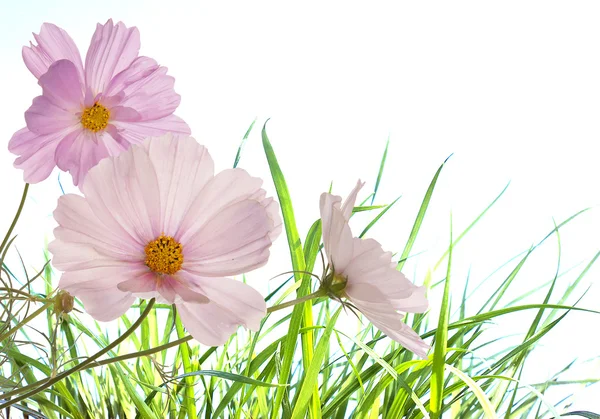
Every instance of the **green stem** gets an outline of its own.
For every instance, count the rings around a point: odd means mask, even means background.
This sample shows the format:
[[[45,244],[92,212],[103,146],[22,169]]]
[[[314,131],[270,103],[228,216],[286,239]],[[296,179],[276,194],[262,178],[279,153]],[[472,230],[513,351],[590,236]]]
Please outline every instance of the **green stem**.
[[[9,330],[0,336],[0,342],[5,341],[3,340],[15,333],[27,324],[31,320],[39,315],[46,310],[49,306],[53,304],[53,300],[45,304],[33,313],[31,314],[19,323],[13,328]]]
[[[6,244],[16,225],[22,211],[27,196],[29,185],[30,184],[26,183],[22,196],[20,204],[10,227],[4,238],[2,243],[0,246],[0,254],[2,253],[3,249]]]
[[[187,412],[188,419],[197,419],[196,404],[194,390],[194,376],[187,376],[185,379],[185,405]],[[189,347],[185,342],[180,348],[185,375],[193,372],[191,362]],[[178,337],[181,339],[185,334],[182,323],[179,318],[176,318],[176,329]],[[178,313],[176,317],[179,317]]]
[[[115,357],[105,360],[97,362],[97,363],[91,367],[97,367],[112,364],[118,362],[150,355],[179,345],[188,342],[194,338],[190,335],[182,338],[166,344],[152,348],[146,350],[120,356]]]
[[[271,313],[275,311],[294,306],[301,303],[327,295],[327,291],[323,289],[319,289],[319,290],[313,293],[297,299],[287,302],[274,306],[268,308],[266,313]]]
[[[0,405],[0,410],[4,409],[14,404],[31,397],[50,387],[56,383],[75,373],[84,369],[94,362],[99,358],[113,349],[128,338],[141,324],[149,314],[154,304],[155,299],[151,299],[144,311],[133,325],[113,342],[83,362],[64,372],[53,377],[38,381],[39,385],[33,390],[10,400],[7,400],[13,395],[21,392],[18,390],[3,394],[3,398],[7,401]]]

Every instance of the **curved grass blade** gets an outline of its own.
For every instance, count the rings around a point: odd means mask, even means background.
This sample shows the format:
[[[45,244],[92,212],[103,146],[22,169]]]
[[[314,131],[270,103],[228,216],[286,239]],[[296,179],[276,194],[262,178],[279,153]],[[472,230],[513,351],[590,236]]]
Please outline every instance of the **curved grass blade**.
[[[324,360],[325,354],[328,349],[332,332],[338,317],[341,312],[342,307],[339,307],[329,321],[326,328],[317,345],[312,361],[307,370],[295,405],[292,414],[291,419],[299,419],[304,418],[310,399],[311,399],[314,386],[318,384],[318,376]]]
[[[397,266],[397,270],[402,270],[405,262],[409,255],[416,240],[417,236],[422,224],[439,176],[445,164],[452,155],[450,155],[441,165],[436,172],[427,190],[414,223],[410,234]]]
[[[255,118],[247,130],[238,148],[234,162],[233,167],[234,168],[236,168],[238,164],[241,157],[241,153],[244,145],[248,138],[257,120],[257,118]]]
[[[376,196],[381,180],[386,160],[389,146],[390,139],[388,134],[388,137],[385,148],[383,156],[381,160],[380,166],[378,174],[373,193],[371,199],[371,205],[373,205]]]
[[[430,401],[430,408],[433,419],[437,419],[441,417],[443,400],[444,384],[444,370],[446,363],[446,357],[448,334],[448,329],[450,306],[450,279],[452,256],[453,243],[452,234],[452,218],[451,216],[450,231],[450,245],[448,255],[448,260],[447,271],[439,318],[438,325],[435,335],[435,344],[433,356],[432,375],[430,385],[431,392]]]

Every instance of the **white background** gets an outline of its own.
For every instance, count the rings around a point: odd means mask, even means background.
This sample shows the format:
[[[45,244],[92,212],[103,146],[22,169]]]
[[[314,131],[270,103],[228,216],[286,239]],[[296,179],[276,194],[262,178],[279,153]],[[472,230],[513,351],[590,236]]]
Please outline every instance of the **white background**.
[[[112,18],[141,29],[142,52],[168,67],[183,101],[177,113],[191,125],[194,137],[209,147],[219,169],[231,167],[241,137],[256,116],[257,124],[245,148],[240,166],[265,179],[266,188],[273,191],[260,141],[260,127],[269,117],[268,132],[288,181],[302,238],[318,215],[318,196],[334,181],[334,192],[345,195],[359,178],[367,181],[363,197],[372,190],[387,137],[391,139],[388,160],[377,202],[386,203],[403,194],[399,202],[368,235],[378,239],[386,249],[401,252],[424,193],[438,165],[454,152],[442,174],[414,253],[423,252],[406,265],[406,273],[420,284],[448,245],[451,210],[456,236],[511,181],[510,189],[477,228],[455,250],[453,277],[455,295],[459,295],[468,272],[474,286],[499,266],[540,239],[553,228],[553,216],[558,223],[579,210],[600,204],[598,149],[600,134],[600,5],[596,2],[333,2],[164,2],[152,1],[51,1],[0,2],[0,176],[0,232],[8,228],[22,191],[22,173],[11,166],[14,158],[5,148],[13,132],[24,126],[23,113],[41,90],[22,62],[21,50],[44,21],[55,23],[69,32],[84,55],[96,23]],[[567,322],[545,338],[524,379],[528,384],[542,381],[576,357],[583,360],[598,356],[598,316],[569,314]],[[50,239],[54,224],[51,214],[60,191],[56,171],[48,180],[32,187],[24,214],[18,226],[16,244],[31,271],[41,266],[44,242]],[[562,232],[562,271],[575,266],[575,272],[562,278],[555,298],[600,248],[600,217],[594,208]],[[556,269],[557,244],[554,238],[543,245],[518,280],[514,297],[552,279]],[[284,235],[275,246],[269,266],[250,275],[253,284],[266,293],[268,277],[290,269]],[[600,410],[596,388],[578,391],[572,409]],[[515,316],[490,327],[498,335],[510,334],[531,317]],[[600,310],[598,286],[594,286],[580,305]],[[598,361],[582,367],[577,378],[598,378]],[[470,310],[476,310],[488,294],[469,300]],[[584,284],[597,283],[599,270],[592,269]],[[354,232],[358,233],[370,217],[357,217]],[[61,177],[65,189],[73,191],[68,174]],[[435,309],[441,288],[430,294]],[[435,281],[444,278],[444,265],[434,275]],[[549,399],[561,399],[561,390]],[[497,287],[503,275],[490,286]]]

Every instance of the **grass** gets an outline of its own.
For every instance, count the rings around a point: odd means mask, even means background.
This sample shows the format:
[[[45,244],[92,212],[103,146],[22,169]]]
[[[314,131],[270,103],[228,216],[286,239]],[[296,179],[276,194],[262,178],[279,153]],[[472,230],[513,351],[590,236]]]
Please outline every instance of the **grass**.
[[[442,295],[439,314],[411,315],[406,321],[434,346],[428,359],[422,361],[384,336],[363,319],[362,328],[353,336],[338,327],[339,304],[322,297],[266,316],[258,333],[239,331],[225,346],[216,348],[200,346],[188,336],[171,306],[143,302],[107,329],[79,310],[60,316],[53,312],[53,285],[58,281],[48,264],[29,279],[25,267],[8,267],[3,260],[11,246],[18,213],[0,247],[3,267],[0,286],[0,413],[6,417],[20,411],[32,418],[166,418],[173,419],[196,418],[366,418],[535,418],[570,417],[600,418],[596,413],[568,411],[571,394],[567,388],[595,385],[600,377],[567,377],[568,370],[581,361],[557,367],[550,379],[530,386],[520,380],[529,360],[536,356],[536,348],[571,312],[583,312],[594,325],[599,313],[577,305],[586,291],[581,289],[583,279],[597,261],[600,251],[584,265],[573,282],[557,296],[556,289],[562,275],[560,230],[576,220],[581,212],[557,224],[540,242],[507,261],[498,261],[509,273],[498,270],[485,279],[468,277],[463,289],[456,289],[457,277],[452,272],[452,252],[501,197],[506,188],[456,237],[449,228],[449,245],[425,279],[430,294]],[[305,236],[297,229],[292,201],[280,163],[263,126],[262,142],[282,211],[293,274],[279,277],[275,291],[266,297],[269,307],[291,297],[305,297],[319,286],[307,272],[314,272],[321,247],[321,225],[317,219]],[[555,275],[538,288],[523,287],[521,276],[533,253],[551,237],[558,243]],[[425,194],[405,246],[398,259],[398,270],[410,258],[443,169],[445,161],[435,174]],[[374,205],[390,143],[386,144],[374,192],[354,211],[374,214],[363,235],[376,223],[386,222],[385,214],[398,200],[386,205]],[[514,333],[520,340],[496,337],[493,323],[511,315],[526,319]],[[549,402],[548,390],[564,387],[563,400]],[[507,302],[511,290],[525,288],[528,292]],[[43,329],[31,327],[30,318],[43,318]],[[253,123],[241,143],[235,161],[236,166]],[[500,286],[481,286],[495,280]],[[290,168],[286,176],[298,175]],[[25,201],[25,190],[18,214]],[[437,272],[445,264],[445,273]]]

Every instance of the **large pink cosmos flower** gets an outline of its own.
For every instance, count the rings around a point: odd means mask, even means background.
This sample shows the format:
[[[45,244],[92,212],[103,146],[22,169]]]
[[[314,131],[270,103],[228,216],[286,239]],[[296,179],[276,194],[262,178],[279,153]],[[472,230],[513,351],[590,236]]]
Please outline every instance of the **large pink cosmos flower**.
[[[189,134],[190,130],[185,122],[173,114],[180,102],[180,96],[174,92],[174,79],[166,75],[167,69],[158,65],[153,59],[137,55],[140,48],[140,35],[136,27],[128,28],[122,23],[113,24],[111,19],[104,25],[98,24],[87,53],[84,67],[78,50],[70,36],[62,29],[50,23],[43,24],[39,35],[33,34],[38,45],[23,48],[23,58],[27,67],[39,81],[43,94],[35,98],[25,117],[27,127],[16,132],[9,143],[9,150],[18,156],[14,166],[24,170],[24,180],[29,183],[37,183],[47,178],[55,166],[71,173],[75,185],[80,184],[86,173],[104,157],[116,155],[149,136],[157,136],[169,132]]]
[[[60,288],[79,298],[90,315],[99,321],[110,321],[124,314],[137,297],[145,299],[152,298],[175,305],[183,323],[194,338],[206,345],[223,345],[240,324],[256,331],[266,312],[266,304],[260,293],[244,283],[225,277],[244,273],[266,264],[270,246],[281,230],[278,204],[261,189],[262,181],[241,169],[229,169],[214,175],[213,162],[207,150],[191,137],[168,135],[148,139],[140,145],[134,145],[118,156],[104,159],[88,173],[81,189],[84,196],[70,194],[60,197],[54,216],[59,225],[54,231],[55,239],[49,246],[54,266],[63,272],[59,284]]]
[[[359,191],[364,184],[359,181],[342,206],[342,197],[326,193],[321,194],[320,207],[324,247],[329,263],[329,270],[325,278],[324,287],[337,295],[348,299],[371,323],[388,336],[421,357],[426,358],[429,347],[407,324],[402,321],[403,317],[398,311],[418,313],[424,312],[428,307],[424,287],[415,285],[396,269],[396,264],[392,262],[392,254],[384,251],[379,243],[372,239],[354,238],[348,223]]]

